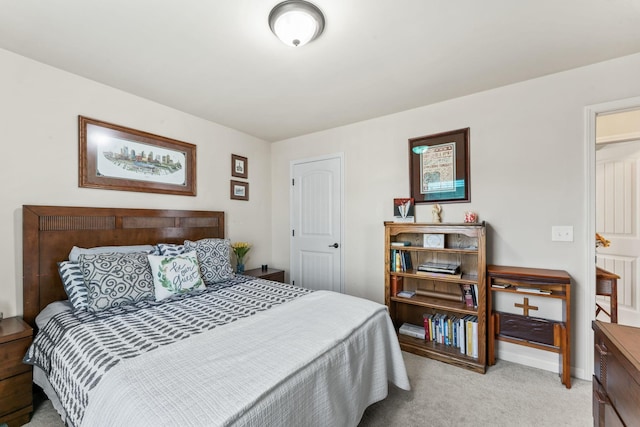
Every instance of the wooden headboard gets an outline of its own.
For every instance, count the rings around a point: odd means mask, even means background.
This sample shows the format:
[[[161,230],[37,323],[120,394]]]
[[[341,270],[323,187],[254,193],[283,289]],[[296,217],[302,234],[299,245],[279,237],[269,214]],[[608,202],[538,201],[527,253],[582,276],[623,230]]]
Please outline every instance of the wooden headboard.
[[[199,211],[111,208],[69,207],[24,205],[23,210],[23,311],[24,321],[35,327],[35,318],[41,310],[54,301],[67,299],[57,268],[57,262],[66,260],[73,246],[88,248],[100,246],[139,245],[161,243],[181,243],[185,240],[196,240],[204,238],[224,238],[224,212],[216,211]]]

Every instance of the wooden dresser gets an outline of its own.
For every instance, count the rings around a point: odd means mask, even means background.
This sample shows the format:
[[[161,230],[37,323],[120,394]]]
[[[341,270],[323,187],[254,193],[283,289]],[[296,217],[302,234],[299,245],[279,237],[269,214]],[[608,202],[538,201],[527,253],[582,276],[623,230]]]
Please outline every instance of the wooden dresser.
[[[591,324],[594,331],[594,368],[593,391],[593,410],[594,426],[631,426],[640,424],[640,328],[616,324],[595,321]]]

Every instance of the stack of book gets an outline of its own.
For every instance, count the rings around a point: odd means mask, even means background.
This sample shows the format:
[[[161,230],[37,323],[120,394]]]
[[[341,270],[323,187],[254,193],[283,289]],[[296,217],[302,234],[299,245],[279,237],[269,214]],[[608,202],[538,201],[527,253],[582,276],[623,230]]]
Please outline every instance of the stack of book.
[[[429,262],[418,265],[418,269],[421,271],[454,274],[459,273],[461,267],[457,264],[439,263],[433,262]]]
[[[440,263],[432,262],[429,262],[421,264],[417,267],[417,271],[420,272],[447,277],[455,277],[460,278],[462,275],[460,269],[460,265],[456,264]]]
[[[425,329],[417,325],[407,323],[403,323],[399,329],[399,333],[405,335],[421,339],[425,339]]]

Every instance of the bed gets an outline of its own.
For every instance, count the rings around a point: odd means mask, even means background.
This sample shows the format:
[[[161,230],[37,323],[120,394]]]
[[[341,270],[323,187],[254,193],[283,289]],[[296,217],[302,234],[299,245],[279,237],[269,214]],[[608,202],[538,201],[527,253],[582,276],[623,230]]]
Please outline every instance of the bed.
[[[38,206],[23,206],[24,319],[38,331],[24,361],[34,365],[34,382],[43,389],[68,426],[132,425],[141,426],[299,426],[356,426],[367,406],[386,397],[389,382],[408,391],[410,386],[394,329],[384,305],[334,292],[308,290],[286,284],[225,273],[211,281],[210,274],[230,269],[224,258],[201,249],[213,244],[225,248],[224,212],[202,211]],[[88,310],[75,307],[77,300],[69,297],[62,282],[60,265],[68,264],[71,248],[148,246],[154,248],[143,255],[135,248],[132,254],[82,254],[79,259],[81,266],[101,265],[110,257],[128,262],[142,258],[164,260],[168,255],[157,253],[160,243],[168,248],[191,247],[195,251],[176,256],[185,263],[198,261],[203,282],[191,290],[160,298],[156,281],[156,299],[141,299],[125,304],[98,306],[99,298],[89,298],[94,307]],[[158,267],[151,261],[154,275]]]

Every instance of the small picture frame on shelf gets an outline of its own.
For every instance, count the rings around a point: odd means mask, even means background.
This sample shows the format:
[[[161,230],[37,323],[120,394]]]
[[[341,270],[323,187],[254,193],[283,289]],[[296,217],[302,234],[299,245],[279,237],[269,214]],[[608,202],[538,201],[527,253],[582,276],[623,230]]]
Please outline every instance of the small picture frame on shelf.
[[[445,247],[445,234],[424,234],[423,247],[428,248],[432,248],[441,249]]]

